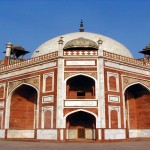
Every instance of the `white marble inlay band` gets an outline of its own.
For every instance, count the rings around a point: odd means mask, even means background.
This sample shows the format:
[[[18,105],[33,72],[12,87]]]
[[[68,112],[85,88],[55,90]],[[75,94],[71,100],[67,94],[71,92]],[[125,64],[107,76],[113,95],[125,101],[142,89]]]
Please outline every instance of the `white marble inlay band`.
[[[105,62],[105,66],[111,67],[123,70],[128,71],[129,71],[137,73],[146,75],[150,75],[150,71],[146,71],[142,69],[135,68],[123,65],[115,63],[109,62]]]
[[[85,66],[89,65],[87,66],[91,65],[89,66],[95,66],[95,61],[93,60],[89,61],[66,61],[66,65],[68,65],[79,66],[77,65],[84,66],[85,64]]]
[[[97,107],[97,101],[95,100],[90,100],[92,101],[87,100],[83,100],[85,101],[81,100],[80,101],[74,100],[75,101],[71,100],[66,100],[65,103],[65,107]]]

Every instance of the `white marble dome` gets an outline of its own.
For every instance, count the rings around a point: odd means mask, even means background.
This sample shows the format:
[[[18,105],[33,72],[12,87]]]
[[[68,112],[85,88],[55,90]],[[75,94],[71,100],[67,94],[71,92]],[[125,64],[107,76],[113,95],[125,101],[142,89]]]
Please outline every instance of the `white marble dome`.
[[[103,41],[102,45],[102,49],[109,52],[117,54],[128,57],[133,58],[132,54],[131,53],[125,46],[113,39],[102,35],[93,33],[85,32],[74,32],[76,33],[72,33],[61,35],[59,36],[49,40],[44,43],[37,48],[33,53],[31,57],[36,57],[53,52],[59,50],[59,46],[58,42],[61,36],[62,38],[63,36],[63,42],[64,40],[63,47],[66,45],[67,41],[68,42],[75,39],[80,38],[85,38],[93,41],[97,43],[97,42],[99,39]]]

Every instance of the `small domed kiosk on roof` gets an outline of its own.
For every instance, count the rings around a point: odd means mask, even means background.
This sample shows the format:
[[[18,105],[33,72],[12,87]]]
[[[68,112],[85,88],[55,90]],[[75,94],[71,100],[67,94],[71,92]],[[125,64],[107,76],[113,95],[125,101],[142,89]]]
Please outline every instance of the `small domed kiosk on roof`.
[[[74,39],[72,40],[67,42],[64,47],[63,49],[65,50],[70,49],[97,49],[98,51],[98,47],[97,43],[91,40],[81,37],[80,37],[76,39]]]
[[[26,60],[18,58],[29,52],[20,46],[14,46],[10,43],[6,44],[5,59],[0,61],[0,139],[11,140],[51,141],[62,142],[72,141],[79,142],[108,142],[123,141],[135,138],[135,140],[141,138],[150,138],[150,114],[149,110],[150,106],[150,68],[149,45],[140,52],[145,55],[141,60],[134,59],[131,53],[124,45],[113,39],[100,34],[85,32],[84,30],[83,21],[81,21],[79,32],[65,34],[51,39],[40,45],[33,53],[30,59]]]

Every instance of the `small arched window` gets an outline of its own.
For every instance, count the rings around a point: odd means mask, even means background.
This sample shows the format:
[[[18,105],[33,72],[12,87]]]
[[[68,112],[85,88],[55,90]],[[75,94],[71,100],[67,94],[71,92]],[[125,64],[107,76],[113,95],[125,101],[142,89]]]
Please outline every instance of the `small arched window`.
[[[42,128],[47,129],[49,129],[53,128],[53,106],[46,106],[42,108],[42,121],[41,119],[42,123],[41,121],[42,127]]]
[[[46,79],[46,86],[45,84],[46,88],[45,86],[45,91],[52,91],[52,80],[53,80],[51,76],[48,76]]]
[[[4,85],[0,85],[0,98],[4,98]]]
[[[46,110],[44,113],[44,129],[50,129],[51,127],[51,111],[50,110]]]
[[[82,75],[78,75],[76,76],[71,78],[67,80],[66,89],[67,98],[70,99],[94,99],[95,97],[95,82],[92,78]]]
[[[0,129],[2,129],[3,119],[3,111],[0,111]]]
[[[49,92],[53,91],[54,85],[54,74],[52,73],[46,73],[48,74],[44,74],[43,77],[43,92]]]
[[[109,79],[109,89],[112,91],[117,91],[116,77],[114,76],[110,76]]]
[[[112,110],[111,113],[111,128],[118,128],[118,112],[116,110]]]

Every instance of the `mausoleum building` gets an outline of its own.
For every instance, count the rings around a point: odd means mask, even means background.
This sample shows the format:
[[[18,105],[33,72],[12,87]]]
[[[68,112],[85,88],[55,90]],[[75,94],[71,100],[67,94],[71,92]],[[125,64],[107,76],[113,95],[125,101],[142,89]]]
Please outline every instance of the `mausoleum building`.
[[[105,141],[110,140],[124,140],[134,138],[150,138],[150,44],[141,51],[143,58],[139,59],[135,59],[129,50],[123,45],[114,39],[98,34],[85,32],[81,21],[80,32],[71,33],[59,36],[49,40],[38,47],[33,53],[30,59],[25,60],[24,55],[28,53],[23,47],[14,45],[10,43],[6,43],[5,58],[0,63],[0,139],[19,139],[37,140],[60,141],[64,142],[72,140],[74,141],[83,140]]]

